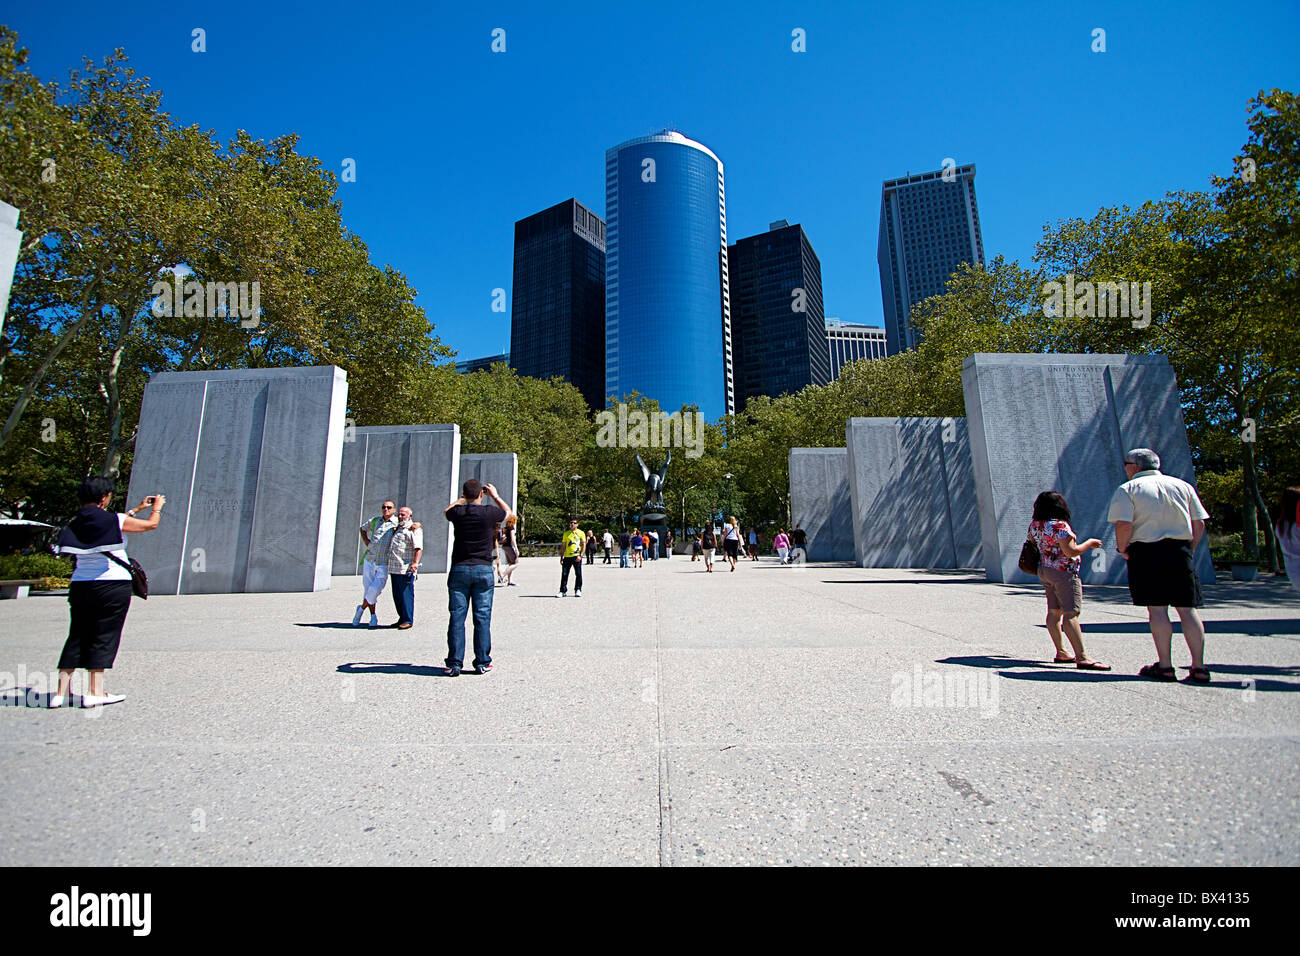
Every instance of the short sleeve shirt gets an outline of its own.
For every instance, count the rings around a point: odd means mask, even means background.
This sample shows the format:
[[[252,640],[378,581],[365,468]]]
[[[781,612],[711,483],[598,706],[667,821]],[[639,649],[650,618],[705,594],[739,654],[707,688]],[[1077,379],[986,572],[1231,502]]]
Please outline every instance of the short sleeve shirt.
[[[76,566],[70,579],[74,582],[103,581],[131,581],[131,575],[128,569],[108,558],[104,552],[76,554]],[[128,556],[124,546],[114,550],[110,552],[122,561],[128,561]],[[123,513],[117,513],[119,530],[127,516]]]
[[[391,534],[387,566],[390,574],[404,574],[408,572],[414,555],[414,550],[423,550],[423,529],[404,528],[400,527]]]
[[[467,503],[453,506],[444,513],[454,529],[454,540],[451,559],[451,565],[492,566],[495,549],[494,527],[505,521],[506,512],[496,505]]]
[[[1038,547],[1041,565],[1075,574],[1079,573],[1081,562],[1081,556],[1067,557],[1061,549],[1060,542],[1076,536],[1069,523],[1061,519],[1050,519],[1046,521],[1032,521],[1028,531]]]
[[[391,518],[386,519],[381,516],[377,516],[370,519],[362,528],[366,533],[369,540],[364,556],[366,560],[377,566],[387,565],[389,544],[392,532],[397,528],[397,521]]]
[[[584,549],[586,538],[581,529],[574,529],[565,533],[562,537],[563,553],[563,557],[577,557],[582,555]]]
[[[1133,523],[1131,542],[1149,543],[1168,538],[1190,541],[1193,537],[1192,520],[1203,520],[1209,516],[1194,487],[1182,480],[1153,470],[1140,472],[1117,489],[1110,502],[1108,522],[1126,521]]]

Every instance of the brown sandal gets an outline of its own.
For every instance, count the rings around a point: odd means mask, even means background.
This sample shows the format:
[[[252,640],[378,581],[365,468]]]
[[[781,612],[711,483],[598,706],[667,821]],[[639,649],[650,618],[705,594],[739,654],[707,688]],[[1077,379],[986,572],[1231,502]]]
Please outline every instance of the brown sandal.
[[[1193,667],[1189,669],[1188,681],[1201,684],[1209,684],[1211,681],[1211,676],[1209,670],[1204,667]]]
[[[1140,676],[1150,679],[1167,682],[1176,680],[1176,672],[1174,667],[1170,666],[1166,667],[1159,664],[1159,661],[1143,667],[1138,672]]]

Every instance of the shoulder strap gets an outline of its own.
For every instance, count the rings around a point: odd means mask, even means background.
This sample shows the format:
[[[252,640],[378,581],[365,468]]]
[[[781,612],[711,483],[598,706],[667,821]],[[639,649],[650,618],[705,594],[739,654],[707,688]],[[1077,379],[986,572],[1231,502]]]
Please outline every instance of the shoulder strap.
[[[110,560],[134,574],[135,572],[133,567],[128,562],[124,561],[111,552],[101,552]]]

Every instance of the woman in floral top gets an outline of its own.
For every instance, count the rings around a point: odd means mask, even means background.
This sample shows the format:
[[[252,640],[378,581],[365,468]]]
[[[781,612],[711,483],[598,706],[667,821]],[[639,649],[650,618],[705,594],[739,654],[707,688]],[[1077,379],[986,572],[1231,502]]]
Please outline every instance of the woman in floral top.
[[[1044,491],[1035,501],[1029,535],[1038,547],[1040,559],[1038,575],[1046,590],[1047,604],[1046,625],[1056,650],[1055,663],[1075,663],[1078,669],[1110,671],[1110,666],[1088,658],[1084,648],[1078,618],[1081,609],[1082,589],[1080,575],[1081,555],[1089,550],[1103,547],[1099,539],[1091,538],[1079,545],[1070,524],[1070,512],[1063,496],[1053,491]],[[1074,649],[1074,657],[1068,656],[1062,644],[1062,630]]]

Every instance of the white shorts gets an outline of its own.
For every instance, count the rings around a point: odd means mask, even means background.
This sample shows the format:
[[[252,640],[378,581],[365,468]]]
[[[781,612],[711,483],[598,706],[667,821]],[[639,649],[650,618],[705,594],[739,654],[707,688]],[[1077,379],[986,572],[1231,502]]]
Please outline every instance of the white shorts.
[[[376,566],[368,559],[363,562],[362,574],[364,594],[364,602],[373,607],[386,586],[389,577],[386,566]]]

